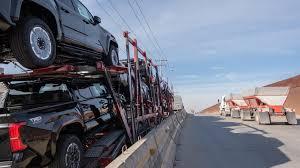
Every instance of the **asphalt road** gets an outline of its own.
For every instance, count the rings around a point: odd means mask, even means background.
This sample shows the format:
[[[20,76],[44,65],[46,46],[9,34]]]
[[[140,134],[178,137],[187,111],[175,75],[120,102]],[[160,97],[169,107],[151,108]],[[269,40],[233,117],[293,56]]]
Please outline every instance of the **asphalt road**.
[[[191,114],[185,122],[181,133],[178,140],[174,165],[175,168],[258,168],[278,167],[291,168],[296,168],[300,167],[300,125],[293,126],[282,123],[279,123],[271,125],[259,125],[252,121],[242,121],[239,119],[224,118],[216,115],[206,115],[192,116]]]

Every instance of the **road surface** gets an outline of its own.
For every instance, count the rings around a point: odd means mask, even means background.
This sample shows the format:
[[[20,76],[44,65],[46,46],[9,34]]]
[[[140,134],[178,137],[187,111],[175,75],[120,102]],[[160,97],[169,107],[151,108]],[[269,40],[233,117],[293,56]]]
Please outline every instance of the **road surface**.
[[[187,119],[184,124],[182,131],[177,144],[176,155],[174,166],[176,168],[259,168],[277,167],[292,168],[300,167],[300,125],[293,126],[291,125],[279,125],[283,123],[272,125],[259,125],[252,121],[240,121],[240,119],[223,118],[216,115],[201,115],[195,116],[191,115]]]

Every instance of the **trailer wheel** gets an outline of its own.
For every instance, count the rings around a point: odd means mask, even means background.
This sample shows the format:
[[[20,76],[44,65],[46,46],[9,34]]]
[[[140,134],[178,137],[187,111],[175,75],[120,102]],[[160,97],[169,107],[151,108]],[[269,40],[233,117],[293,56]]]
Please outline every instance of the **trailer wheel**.
[[[258,124],[259,122],[259,117],[258,112],[255,112],[255,120]]]
[[[241,120],[244,121],[244,110],[241,110],[240,113]]]
[[[56,154],[54,160],[49,166],[49,168],[63,168],[67,167],[74,168],[80,168],[81,166],[83,153],[83,149],[82,144],[78,137],[74,135],[62,135],[58,142]]]
[[[263,125],[267,125],[271,124],[271,120],[269,112],[258,112],[257,115],[258,123]]]
[[[42,20],[38,18],[34,17],[26,17],[14,28],[10,35],[10,45],[14,56],[21,65],[27,68],[32,69],[43,67],[46,67],[50,65],[54,62],[56,55],[56,44],[54,36],[51,30],[47,24]]]
[[[295,112],[286,112],[286,115],[287,123],[291,125],[297,125],[298,124],[297,121]]]
[[[116,48],[113,44],[112,46],[111,44],[108,56],[106,57],[105,58],[104,62],[109,66],[115,65],[119,65],[119,60],[118,51],[117,46]]]

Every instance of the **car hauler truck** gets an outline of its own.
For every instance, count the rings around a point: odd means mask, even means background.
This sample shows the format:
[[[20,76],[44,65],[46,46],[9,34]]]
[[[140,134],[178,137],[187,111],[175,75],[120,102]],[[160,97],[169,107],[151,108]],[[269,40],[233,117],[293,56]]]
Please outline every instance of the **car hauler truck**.
[[[157,67],[137,45],[136,40],[129,39],[128,32],[125,33],[127,54],[127,66],[105,66],[103,62],[99,61],[87,65],[83,62],[59,65],[55,65],[18,74],[0,74],[0,100],[0,152],[0,167],[72,167],[76,168],[85,167],[105,167],[124,150],[138,140],[155,126],[165,117],[162,105],[162,98],[164,94],[161,90]],[[120,88],[120,74],[127,74],[127,94]],[[139,53],[143,55],[148,75],[143,74],[140,69],[140,63],[137,58]],[[134,60],[132,63],[128,44],[132,44],[134,51]],[[154,76],[148,70],[154,67],[156,75],[156,80],[150,80]],[[172,101],[172,94],[168,94],[168,101]]]
[[[288,108],[285,108],[284,105],[285,102],[289,93],[290,88],[288,87],[256,87],[258,88],[251,89],[243,93],[244,98],[250,109],[248,112],[253,113],[249,115],[253,115],[255,116],[255,120],[260,124],[271,124],[271,116],[285,116],[288,124],[297,124],[296,115],[294,111]]]

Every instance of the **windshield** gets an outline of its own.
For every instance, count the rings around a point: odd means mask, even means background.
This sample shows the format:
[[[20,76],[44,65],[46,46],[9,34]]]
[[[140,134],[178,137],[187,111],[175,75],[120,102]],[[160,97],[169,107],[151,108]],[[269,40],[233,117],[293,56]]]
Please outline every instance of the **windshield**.
[[[59,103],[68,102],[72,100],[66,85],[62,83],[46,83],[26,82],[22,82],[20,83],[16,83],[9,85],[10,89],[7,96],[6,103],[7,108],[28,109],[26,108],[38,107],[46,105],[52,105],[56,103]]]

